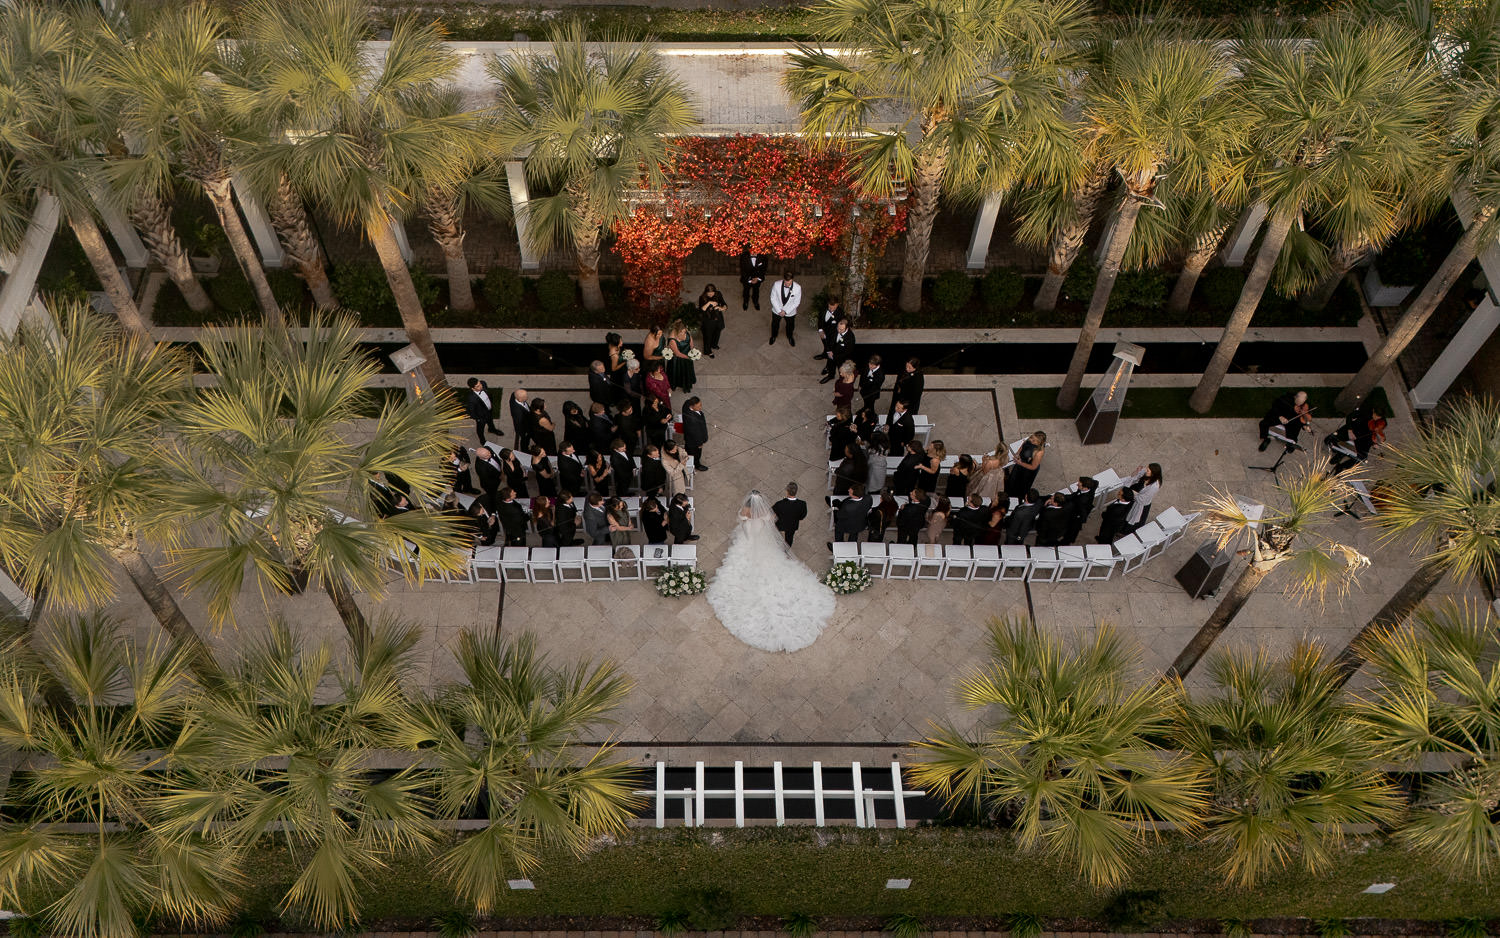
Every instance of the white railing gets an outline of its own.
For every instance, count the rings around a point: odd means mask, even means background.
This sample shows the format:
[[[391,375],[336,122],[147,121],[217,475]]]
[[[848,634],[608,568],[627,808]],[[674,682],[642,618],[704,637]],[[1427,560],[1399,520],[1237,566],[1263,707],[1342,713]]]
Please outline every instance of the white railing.
[[[824,787],[822,763],[812,762],[813,787],[809,789],[787,789],[783,783],[783,767],[780,761],[773,763],[773,787],[768,789],[746,789],[744,781],[744,763],[734,762],[734,788],[712,790],[706,786],[705,762],[696,762],[695,784],[690,788],[668,789],[666,782],[667,767],[665,762],[656,762],[655,788],[637,791],[637,795],[654,799],[656,828],[667,826],[668,801],[681,801],[683,824],[688,827],[704,826],[706,815],[706,805],[709,800],[734,800],[735,827],[745,827],[745,803],[747,799],[774,799],[776,826],[787,824],[785,801],[789,798],[813,800],[815,813],[812,822],[819,827],[827,826],[825,805],[830,799],[853,801],[854,824],[859,827],[878,827],[881,820],[876,810],[880,802],[890,802],[890,820],[898,829],[907,827],[905,799],[925,796],[925,791],[904,789],[900,762],[891,761],[889,788],[869,787],[864,784],[864,773],[859,762],[851,762],[852,788],[838,789]],[[836,818],[832,823],[848,823]],[[875,768],[875,777],[882,773]],[[793,818],[794,822],[807,819]]]

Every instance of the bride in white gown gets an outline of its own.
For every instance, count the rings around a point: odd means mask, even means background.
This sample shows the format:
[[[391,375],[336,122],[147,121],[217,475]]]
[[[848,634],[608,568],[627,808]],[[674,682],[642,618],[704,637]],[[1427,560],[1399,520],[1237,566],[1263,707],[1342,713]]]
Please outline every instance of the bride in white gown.
[[[792,555],[774,524],[774,516],[767,498],[753,490],[745,501],[727,551],[707,590],[707,599],[721,623],[741,641],[765,651],[795,651],[813,643],[827,625],[835,606],[835,597],[812,570]]]

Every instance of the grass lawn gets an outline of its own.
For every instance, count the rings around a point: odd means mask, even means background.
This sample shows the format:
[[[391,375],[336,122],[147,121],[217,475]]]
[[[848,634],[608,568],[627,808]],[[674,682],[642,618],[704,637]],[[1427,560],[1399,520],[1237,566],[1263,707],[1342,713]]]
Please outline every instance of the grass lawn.
[[[1240,418],[1259,419],[1264,416],[1274,399],[1287,389],[1228,387],[1220,389],[1210,413],[1199,415],[1187,405],[1194,388],[1132,387],[1127,392],[1123,414],[1123,418]],[[1074,419],[1082,404],[1072,411],[1064,411],[1054,406],[1058,387],[1014,388],[1013,393],[1018,417],[1027,420],[1054,419]],[[1333,405],[1341,388],[1307,388],[1314,416],[1325,419],[1331,416],[1340,416]],[[1377,388],[1370,399],[1381,412],[1389,416],[1392,411],[1383,389]],[[1093,388],[1086,388],[1084,392],[1091,393]]]
[[[734,917],[807,914],[827,919],[878,919],[904,911],[932,920],[947,917],[993,919],[1011,912],[1029,912],[1048,918],[1097,918],[1116,891],[1095,890],[1079,882],[1065,865],[1018,852],[1007,834],[990,830],[933,828],[905,832],[796,828],[640,831],[621,843],[600,847],[583,859],[555,855],[532,877],[537,889],[502,895],[495,917],[514,924],[537,919],[568,919],[575,928],[593,918],[632,919],[649,926],[664,914],[690,912],[699,928],[725,928]],[[1441,919],[1469,915],[1500,916],[1500,892],[1490,884],[1454,880],[1379,838],[1355,839],[1326,874],[1312,877],[1298,870],[1275,875],[1251,890],[1224,886],[1213,849],[1170,837],[1141,859],[1125,889],[1159,891],[1160,917],[1171,920],[1311,916]],[[452,898],[428,859],[413,857],[373,872],[363,889],[365,923],[421,923],[452,907]],[[285,852],[267,849],[248,864],[256,872],[247,911],[269,919],[292,874]],[[907,891],[885,890],[886,878],[910,878],[914,881]],[[1361,892],[1375,882],[1395,882],[1396,888],[1382,896]]]

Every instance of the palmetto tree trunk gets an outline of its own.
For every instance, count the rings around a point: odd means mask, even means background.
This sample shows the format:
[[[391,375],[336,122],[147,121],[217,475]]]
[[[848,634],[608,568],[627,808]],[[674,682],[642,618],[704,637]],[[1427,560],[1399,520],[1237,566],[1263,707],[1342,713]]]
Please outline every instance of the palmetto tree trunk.
[[[867,260],[866,233],[861,225],[861,217],[855,214],[855,209],[851,207],[850,228],[851,236],[847,278],[843,306],[851,323],[857,323],[862,311],[862,303],[867,279],[866,266]]]
[[[223,673],[207,645],[194,629],[155,570],[138,549],[132,546],[123,546],[112,551],[114,558],[119,562],[134,585],[174,644],[189,654],[189,664],[195,675],[204,686],[212,688],[223,683]]]
[[[1277,212],[1268,227],[1247,280],[1214,354],[1189,402],[1192,409],[1199,414],[1207,413],[1211,408],[1234,355],[1269,283],[1275,264],[1295,218],[1296,212]]]
[[[1340,284],[1344,281],[1348,273],[1365,260],[1373,250],[1373,244],[1367,240],[1360,239],[1350,245],[1339,244],[1331,254],[1329,260],[1329,274],[1312,290],[1307,293],[1299,302],[1300,308],[1310,311],[1320,311],[1326,308]]]
[[[324,584],[325,590],[333,602],[346,629],[353,648],[361,654],[370,645],[371,631],[367,621],[358,606],[347,583],[337,579],[327,579]]]
[[[578,268],[578,280],[584,307],[591,311],[602,310],[605,306],[598,272],[601,256],[601,239],[600,230],[595,226],[586,233],[579,236],[575,244]]]
[[[1166,679],[1184,679],[1207,652],[1241,610],[1264,579],[1278,564],[1279,560],[1249,562],[1229,590],[1191,640],[1178,655],[1165,674]]]
[[[1336,399],[1336,407],[1341,411],[1350,411],[1373,390],[1400,354],[1416,336],[1464,270],[1477,256],[1480,233],[1494,216],[1496,209],[1492,204],[1476,212],[1471,224],[1380,346]]]
[[[1075,195],[1073,221],[1061,227],[1054,235],[1049,250],[1048,269],[1033,305],[1036,310],[1055,310],[1067,272],[1076,259],[1091,226],[1098,204],[1108,187],[1110,167],[1102,164],[1094,169]]]
[[[270,208],[271,219],[287,255],[294,263],[313,297],[315,304],[321,309],[330,309],[337,305],[328,276],[322,249],[309,221],[303,203],[286,175],[281,174]]]
[[[1144,198],[1150,195],[1149,189],[1141,192],[1132,191],[1122,203],[1103,261],[1099,269],[1095,287],[1064,382],[1058,393],[1056,404],[1061,409],[1070,409],[1076,402],[1091,352],[1101,326],[1110,296],[1119,273],[1123,258]]]
[[[899,306],[904,312],[918,312],[921,306],[923,280],[927,267],[934,224],[940,206],[941,184],[947,160],[946,152],[921,155],[916,161],[907,215],[906,241]]]
[[[92,218],[81,214],[69,217],[69,224],[110,300],[121,323],[129,331],[149,339],[149,331],[134,301],[128,285],[116,266],[114,258]]]
[[[226,172],[206,174],[199,179],[200,184],[213,206],[233,252],[256,295],[259,307],[268,320],[279,323],[284,321],[282,313],[274,297],[262,266],[233,202],[231,178]]]
[[[201,313],[212,308],[212,302],[193,271],[190,260],[179,239],[172,223],[170,211],[165,201],[157,196],[143,196],[136,200],[130,211],[131,222],[140,232],[153,257],[164,269],[191,309]]]
[[[1359,648],[1371,633],[1400,623],[1410,616],[1446,575],[1447,566],[1439,561],[1427,560],[1419,566],[1408,580],[1342,650],[1333,665],[1342,686],[1363,666],[1364,660]]]
[[[1182,269],[1166,304],[1166,311],[1174,313],[1181,313],[1187,310],[1201,274],[1219,250],[1222,239],[1231,226],[1226,224],[1201,233],[1194,238],[1192,245],[1184,260]]]
[[[366,221],[366,233],[375,249],[396,301],[408,339],[426,359],[422,367],[424,375],[435,392],[439,392],[447,387],[447,380],[440,363],[427,320],[412,279],[392,230],[390,217],[378,211]]]
[[[456,310],[469,311],[474,309],[474,299],[471,286],[469,266],[464,251],[465,233],[460,215],[452,200],[445,198],[439,193],[430,193],[423,203],[429,231],[442,250],[449,283],[449,305]]]

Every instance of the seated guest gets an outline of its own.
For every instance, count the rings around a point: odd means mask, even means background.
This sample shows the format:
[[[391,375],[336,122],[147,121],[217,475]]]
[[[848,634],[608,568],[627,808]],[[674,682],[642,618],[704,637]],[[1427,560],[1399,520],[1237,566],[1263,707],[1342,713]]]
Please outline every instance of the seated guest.
[[[1101,512],[1101,525],[1095,541],[1101,544],[1110,544],[1127,532],[1128,516],[1134,501],[1135,494],[1130,488],[1121,488],[1115,501],[1108,504]]]
[[[1020,504],[1010,512],[1006,527],[1005,543],[1009,545],[1022,545],[1034,528],[1041,506],[1039,493],[1033,488],[1026,492]]]
[[[1064,541],[1071,518],[1071,512],[1067,505],[1068,494],[1063,492],[1057,492],[1050,496],[1042,507],[1037,520],[1037,545],[1055,547],[1061,545]]]
[[[911,493],[908,503],[900,508],[896,517],[897,543],[915,545],[927,522],[928,499],[926,493],[920,489],[913,489]]]
[[[641,524],[646,537],[646,543],[654,545],[667,543],[668,534],[667,515],[660,501],[653,496],[647,495],[642,497],[640,512]]]

